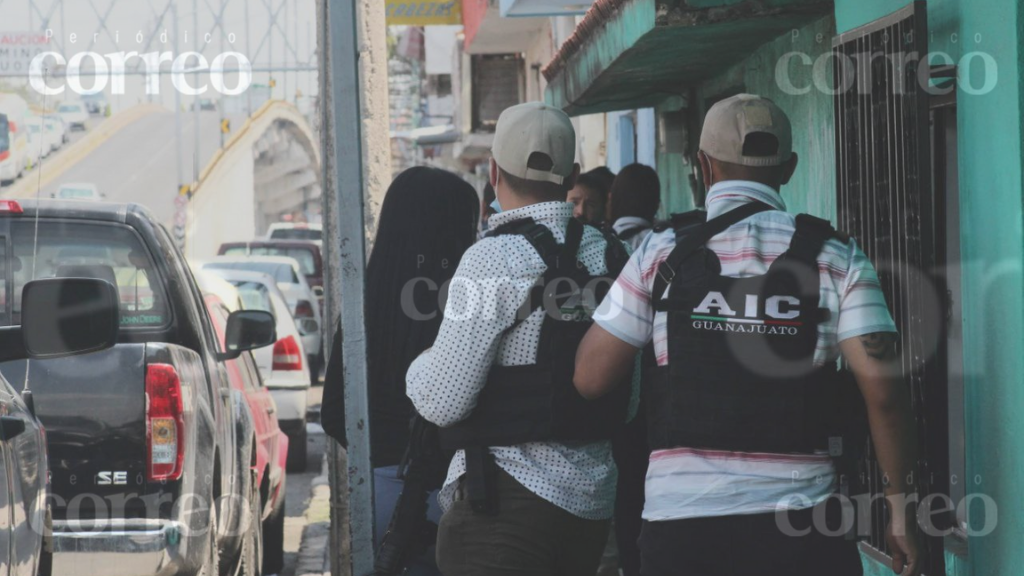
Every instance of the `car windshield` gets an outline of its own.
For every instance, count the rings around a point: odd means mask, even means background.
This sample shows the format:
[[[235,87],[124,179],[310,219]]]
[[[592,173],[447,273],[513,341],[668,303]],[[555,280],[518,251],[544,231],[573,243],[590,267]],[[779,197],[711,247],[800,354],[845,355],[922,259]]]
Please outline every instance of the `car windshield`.
[[[169,319],[158,273],[139,238],[131,229],[118,225],[102,225],[61,222],[42,219],[39,223],[37,240],[35,223],[30,221],[14,223],[12,229],[14,303],[13,307],[14,323],[20,323],[20,295],[25,284],[35,278],[62,277],[86,277],[106,280],[117,287],[120,299],[122,328],[163,326]]]
[[[283,228],[273,230],[270,235],[270,238],[274,239],[297,240],[305,240],[322,241],[322,231],[320,230],[305,228]]]
[[[248,281],[235,280],[230,281],[238,290],[245,309],[266,311],[272,314],[274,313],[272,302],[269,289],[265,285],[258,282]]]
[[[63,199],[86,198],[91,198],[95,196],[95,192],[93,190],[86,188],[60,188],[58,191],[58,197]]]
[[[207,264],[203,267],[215,269],[225,269],[244,270],[263,273],[270,275],[277,283],[289,283],[294,284],[299,282],[298,278],[292,266],[283,263],[250,261],[240,261],[238,262],[215,262]]]
[[[315,258],[312,250],[305,248],[293,248],[272,246],[249,247],[249,254],[259,256],[278,256],[294,258],[299,264],[300,269],[303,275],[318,275]],[[225,250],[225,255],[238,256],[244,256],[246,253],[246,247],[232,247]]]

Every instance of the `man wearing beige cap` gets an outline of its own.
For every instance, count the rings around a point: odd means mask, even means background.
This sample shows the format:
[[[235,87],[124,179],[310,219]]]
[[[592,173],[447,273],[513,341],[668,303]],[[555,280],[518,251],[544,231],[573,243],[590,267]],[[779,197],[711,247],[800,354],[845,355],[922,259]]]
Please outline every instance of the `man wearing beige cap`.
[[[846,472],[852,447],[865,444],[857,430],[859,397],[865,400],[877,459],[890,482],[885,492],[890,505],[889,546],[896,572],[918,574],[918,550],[913,512],[904,505],[916,447],[914,424],[895,351],[896,329],[885,302],[875,270],[853,240],[836,232],[826,220],[786,213],[780,190],[797,168],[790,123],[784,112],[768,99],[742,93],[719,102],[708,110],[700,140],[699,158],[707,191],[706,210],[673,217],[673,228],[650,235],[636,251],[595,315],[595,323],[579,348],[574,384],[583,396],[597,399],[614,390],[637,352],[653,340],[658,365],[643,379],[651,449],[641,543],[643,575],[843,576],[862,574],[855,539],[845,537],[853,527],[862,531],[871,519],[850,517],[840,506],[852,479]],[[857,385],[842,378],[835,368],[840,354],[853,371]]]
[[[502,211],[490,217],[488,235],[466,252],[449,287],[445,316],[433,347],[412,364],[407,375],[407,393],[420,415],[441,427],[441,445],[456,452],[439,499],[444,511],[437,538],[437,565],[446,576],[594,576],[603,551],[614,506],[616,474],[609,438],[635,407],[629,384],[599,402],[587,402],[574,389],[572,376],[577,346],[591,323],[592,313],[628,257],[623,245],[573,218],[573,206],[565,200],[579,173],[574,128],[565,113],[541,103],[527,103],[509,108],[498,118],[489,175]]]

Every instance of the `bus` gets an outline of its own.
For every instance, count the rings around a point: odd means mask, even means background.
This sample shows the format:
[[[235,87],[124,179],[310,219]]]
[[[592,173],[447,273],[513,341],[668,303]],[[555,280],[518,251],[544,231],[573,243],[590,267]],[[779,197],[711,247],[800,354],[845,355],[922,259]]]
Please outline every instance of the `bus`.
[[[0,94],[0,184],[10,183],[20,177],[29,165],[29,156],[28,135],[25,123],[29,113],[29,109],[25,100],[15,94]]]

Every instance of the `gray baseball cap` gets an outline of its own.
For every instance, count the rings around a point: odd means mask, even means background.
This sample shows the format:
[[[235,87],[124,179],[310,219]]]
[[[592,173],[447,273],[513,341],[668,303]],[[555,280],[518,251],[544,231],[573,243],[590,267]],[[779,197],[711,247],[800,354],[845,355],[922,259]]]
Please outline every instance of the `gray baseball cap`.
[[[792,152],[792,133],[790,121],[784,111],[769,99],[750,94],[739,94],[718,102],[707,111],[700,139],[700,149],[716,160],[753,167],[779,166],[790,159]],[[776,154],[769,156],[744,156],[743,147],[747,136],[753,133],[764,133],[776,136],[779,146]]]
[[[498,118],[492,149],[493,158],[500,167],[511,175],[527,180],[540,181],[561,184],[572,174],[575,162],[576,134],[570,119],[563,111],[540,102],[529,102],[506,108]],[[535,153],[545,154],[552,160],[553,166],[550,172],[529,168],[528,163],[530,156]]]

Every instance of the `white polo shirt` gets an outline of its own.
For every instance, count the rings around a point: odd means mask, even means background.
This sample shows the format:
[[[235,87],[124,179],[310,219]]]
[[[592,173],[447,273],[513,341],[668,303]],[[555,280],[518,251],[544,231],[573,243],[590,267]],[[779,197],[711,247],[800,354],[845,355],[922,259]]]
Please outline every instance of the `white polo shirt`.
[[[819,503],[834,491],[835,471],[828,454],[766,454],[678,448],[652,452],[646,482],[646,503],[643,518],[652,521],[772,512],[779,508],[800,508]],[[821,284],[819,305],[832,311],[830,320],[820,325],[815,360],[816,365],[837,361],[840,341],[871,333],[896,331],[872,265],[853,240],[845,243],[833,238],[826,243],[818,261]],[[712,186],[706,202],[709,220],[752,201],[764,202],[777,210],[761,212],[738,223],[712,238],[706,246],[719,257],[724,277],[762,276],[777,257],[787,250],[795,230],[795,215],[786,213],[782,197],[770,187],[750,181],[725,181]],[[595,316],[596,322],[616,337],[640,349],[652,341],[659,366],[668,364],[666,312],[655,313],[650,300],[657,269],[676,245],[673,229],[649,235],[632,257]]]

